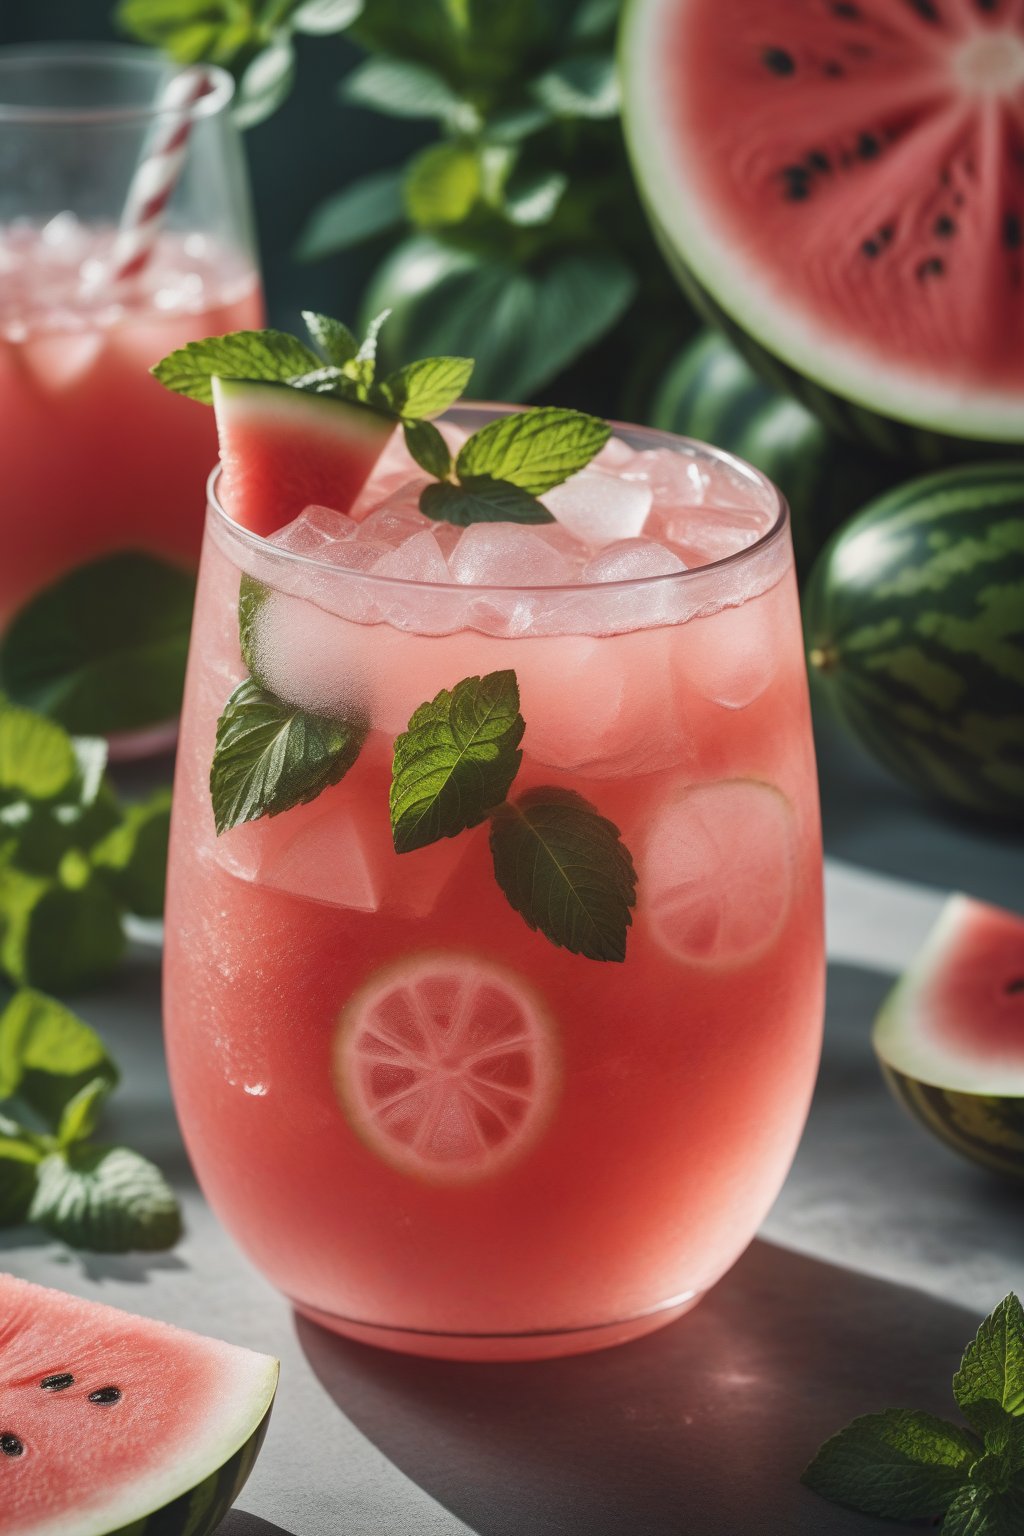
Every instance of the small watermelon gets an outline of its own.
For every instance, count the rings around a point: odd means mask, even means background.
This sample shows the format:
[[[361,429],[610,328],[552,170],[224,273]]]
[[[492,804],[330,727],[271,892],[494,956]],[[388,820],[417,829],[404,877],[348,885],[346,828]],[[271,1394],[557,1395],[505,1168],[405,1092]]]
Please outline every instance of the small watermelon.
[[[805,623],[809,660],[858,737],[891,771],[925,792],[979,812],[1019,819],[1024,815],[1024,464],[1008,462],[953,469],[917,479],[878,498],[835,536],[816,562],[805,598]]]
[[[322,504],[347,513],[368,480],[395,428],[395,421],[362,405],[276,383],[214,379],[213,392],[222,467],[219,494],[224,508],[238,524],[264,537],[293,520],[307,505]]]
[[[708,329],[683,350],[664,373],[650,409],[650,425],[710,442],[754,464],[781,488],[790,506],[798,567],[805,573],[831,532],[870,498],[905,476],[897,461],[853,445],[833,433],[798,401],[769,387],[722,334]]]
[[[208,1536],[223,1518],[243,1487],[259,1453],[277,1387],[278,1363],[271,1358],[0,1274],[0,1536]]]
[[[891,453],[928,465],[966,458],[965,446],[1024,444],[1024,12],[988,1],[967,5],[944,0],[859,0],[801,5],[774,0],[628,0],[622,30],[623,113],[633,164],[656,234],[688,291],[746,352],[770,381],[791,390],[833,427]]]
[[[1024,1181],[1024,918],[956,894],[950,898],[919,955],[883,1005],[874,1027],[873,1043],[884,1074],[896,1097],[925,1127],[967,1158]]]

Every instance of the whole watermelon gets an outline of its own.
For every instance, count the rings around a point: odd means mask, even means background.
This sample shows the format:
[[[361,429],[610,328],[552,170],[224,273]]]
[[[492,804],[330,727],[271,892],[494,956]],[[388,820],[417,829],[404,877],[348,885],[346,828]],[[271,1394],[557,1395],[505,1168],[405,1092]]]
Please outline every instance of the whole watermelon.
[[[830,534],[867,500],[905,476],[905,468],[891,458],[854,446],[834,433],[800,403],[768,386],[723,334],[708,329],[683,350],[665,372],[651,404],[649,418],[653,426],[710,442],[754,464],[779,486],[790,504],[797,565],[805,574]]]
[[[916,479],[878,498],[833,537],[815,565],[805,599],[805,627],[810,665],[830,691],[846,721],[867,748],[894,773],[921,791],[969,809],[1020,820],[1024,817],[1024,464],[997,462],[953,469]]]

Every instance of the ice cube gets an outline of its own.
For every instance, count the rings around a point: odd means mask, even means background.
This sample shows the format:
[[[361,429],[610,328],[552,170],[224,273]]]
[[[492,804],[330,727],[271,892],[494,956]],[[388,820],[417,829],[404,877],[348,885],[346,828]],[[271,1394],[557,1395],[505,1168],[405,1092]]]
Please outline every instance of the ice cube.
[[[342,609],[347,605],[355,624],[313,601],[273,590],[258,604],[252,622],[252,650],[257,677],[278,697],[299,708],[328,715],[365,709],[367,684],[352,662],[358,651],[357,633],[361,623],[372,622],[377,612],[365,612],[361,604],[374,602],[373,594],[363,591],[368,584],[342,577],[334,582],[324,580],[325,598]],[[350,551],[358,547],[353,541],[339,546]]]
[[[650,486],[643,482],[625,479],[588,467],[546,493],[541,499],[562,526],[594,548],[640,534],[651,508],[652,494]]]
[[[270,537],[268,542],[294,553],[324,558],[326,552],[332,544],[349,539],[355,534],[357,526],[350,517],[334,509],[318,505],[312,505],[307,507],[290,523]]]
[[[675,574],[687,568],[682,560],[658,542],[646,538],[636,537],[610,544],[586,565],[583,575],[586,582],[620,582]]]
[[[713,703],[731,710],[743,709],[760,697],[770,685],[778,669],[779,650],[777,637],[772,633],[769,606],[755,598],[735,607],[722,609],[716,613],[692,619],[678,628],[678,642],[673,651],[673,663],[679,682]]]
[[[47,261],[65,264],[70,267],[78,267],[91,248],[93,242],[88,228],[71,211],[63,211],[50,219],[40,230],[40,239],[45,251]]]
[[[700,566],[725,558],[752,544],[767,531],[770,522],[764,512],[752,507],[721,508],[706,505],[698,511],[665,516],[660,533],[679,553],[688,566]]]
[[[706,477],[701,465],[694,456],[686,452],[667,449],[642,450],[634,455],[629,465],[620,471],[623,481],[649,486],[656,504],[693,506],[701,504],[705,495]]]
[[[417,582],[447,584],[451,579],[447,563],[432,529],[428,527],[406,539],[396,547],[391,549],[378,560],[373,569],[375,575]]]
[[[634,450],[620,438],[613,435],[592,461],[592,466],[603,468],[613,471],[620,470],[626,467],[634,457]]]
[[[578,578],[579,562],[542,532],[543,524],[536,528],[513,524],[474,523],[464,530],[450,559],[452,576],[456,582],[466,585],[520,587],[569,585]]]
[[[98,360],[104,345],[104,334],[94,330],[86,330],[75,334],[64,331],[58,334],[43,333],[32,336],[24,342],[22,354],[25,363],[39,385],[48,392],[55,394],[69,390],[84,380]]]
[[[418,498],[419,486],[407,485],[361,520],[355,519],[358,524],[356,537],[387,545],[395,549],[406,540],[431,526],[430,520],[425,518],[418,510]]]

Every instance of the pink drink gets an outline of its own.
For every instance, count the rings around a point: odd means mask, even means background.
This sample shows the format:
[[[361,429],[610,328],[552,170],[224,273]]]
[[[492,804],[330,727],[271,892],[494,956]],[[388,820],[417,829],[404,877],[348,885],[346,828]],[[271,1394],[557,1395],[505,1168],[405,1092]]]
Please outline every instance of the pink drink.
[[[0,412],[4,482],[3,559],[0,563],[0,630],[34,593],[77,565],[123,549],[142,550],[192,569],[198,561],[203,511],[197,491],[216,448],[211,413],[163,389],[147,372],[167,352],[199,337],[262,324],[262,303],[252,263],[199,234],[162,234],[148,269],[118,293],[101,283],[91,291],[87,280],[111,248],[112,230],[86,227],[63,213],[41,229],[25,221],[0,229]]]
[[[818,1059],[822,1006],[821,845],[799,616],[788,531],[771,486],[742,466],[663,435],[622,428],[599,467],[548,497],[561,522],[538,529],[457,529],[419,519],[413,490],[372,511],[374,484],[356,509],[361,524],[315,509],[267,542],[239,531],[215,505],[207,523],[176,788],[168,919],[166,1022],[173,1090],[191,1156],[207,1197],[256,1264],[305,1313],[340,1332],[394,1348],[461,1358],[526,1358],[598,1348],[651,1330],[691,1307],[745,1248],[780,1187],[803,1125]],[[394,853],[387,809],[394,741],[418,706],[466,677],[514,669],[526,727],[513,797],[540,784],[576,791],[617,826],[637,868],[637,900],[623,963],[593,961],[555,946],[514,911],[494,880],[486,824],[402,856]],[[244,573],[264,588],[254,639],[264,681],[297,706],[335,712],[358,702],[372,726],[356,766],[310,804],[214,836],[209,780],[217,716],[245,672],[239,648],[238,591]],[[416,476],[397,445],[375,478],[378,498]],[[485,418],[466,409],[453,414],[465,428]],[[723,565],[699,562],[747,546]]]

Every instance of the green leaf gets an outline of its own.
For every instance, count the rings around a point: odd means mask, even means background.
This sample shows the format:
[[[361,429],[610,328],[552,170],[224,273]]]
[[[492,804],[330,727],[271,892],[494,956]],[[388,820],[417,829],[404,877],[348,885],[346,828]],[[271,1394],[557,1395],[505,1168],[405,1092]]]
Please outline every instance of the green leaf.
[[[57,1138],[61,1146],[65,1148],[90,1137],[94,1131],[102,1105],[111,1090],[111,1083],[103,1076],[97,1076],[84,1085],[65,1105],[57,1129]]]
[[[953,1380],[954,1397],[967,1419],[984,1430],[990,1421],[990,1404],[1013,1416],[1024,1414],[1024,1308],[1017,1296],[1010,1293],[981,1325],[975,1339],[967,1347],[960,1367]]]
[[[27,1136],[13,1136],[0,1133],[0,1228],[19,1224],[26,1219],[36,1186],[36,1170],[42,1154]]]
[[[465,679],[415,711],[406,730],[395,742],[390,805],[394,846],[398,853],[410,852],[479,824],[507,795],[523,756],[518,748],[524,731],[515,672],[503,671]]]
[[[586,466],[606,444],[612,432],[607,423],[581,412],[553,407],[539,407],[497,418],[472,435],[462,446],[455,464],[460,483],[471,485],[485,475],[510,483],[537,497]]]
[[[0,1016],[0,1100],[16,1097],[31,1108],[49,1127],[56,1129],[69,1102],[87,1085],[100,1079],[108,1090],[117,1084],[118,1072],[99,1037],[87,1024],[56,1000],[28,987],[17,991]]]
[[[441,414],[460,398],[468,384],[474,368],[473,358],[449,357],[433,357],[412,362],[387,376],[380,387],[390,406],[399,416],[413,418],[429,418]]]
[[[621,11],[621,0],[581,0],[575,7],[569,35],[580,40],[594,40],[604,37],[611,38],[618,24]]]
[[[256,649],[256,626],[259,613],[271,594],[270,589],[244,571],[240,579],[238,613],[240,649],[244,663],[251,676],[259,682],[259,665]]]
[[[36,595],[15,617],[0,646],[0,686],[17,702],[53,717],[69,730],[82,734],[103,735],[164,723],[176,716],[180,708],[194,594],[194,579],[188,572],[142,553],[121,552],[78,567]]]
[[[412,458],[429,474],[442,481],[450,474],[452,467],[451,455],[444,437],[432,422],[424,420],[411,420],[403,422],[403,430],[406,446]]]
[[[374,316],[368,323],[364,338],[351,365],[355,381],[367,392],[371,389],[374,381],[380,333],[391,314],[391,310],[386,308]]]
[[[931,1518],[943,1514],[982,1452],[980,1442],[966,1430],[925,1413],[894,1409],[857,1418],[845,1429],[827,1441],[805,1471],[800,1481],[824,1498],[863,1513],[894,1519]]]
[[[270,43],[252,59],[243,72],[238,82],[233,113],[236,122],[242,130],[254,126],[273,114],[290,93],[295,74],[294,50],[290,37],[285,33],[278,33]]]
[[[977,1486],[973,1482],[956,1493],[948,1508],[942,1526],[942,1536],[1019,1536],[1024,1529],[1024,1488],[1019,1483],[999,1490]]]
[[[353,69],[340,84],[339,93],[344,101],[391,116],[416,119],[435,118],[445,122],[458,121],[464,109],[464,104],[439,73],[422,64],[389,56],[375,56],[367,59]]]
[[[496,879],[509,902],[531,928],[541,931],[553,944],[593,960],[623,961],[636,891],[636,876],[632,859],[615,826],[578,793],[555,787],[540,787],[495,812],[490,839]]]
[[[522,227],[535,227],[548,223],[553,217],[568,186],[568,179],[561,171],[543,170],[524,176],[514,176],[506,186],[504,194],[504,212],[511,222]]]
[[[457,143],[440,143],[421,151],[408,166],[403,185],[403,197],[407,214],[414,223],[425,228],[461,223],[470,212],[481,192],[481,169],[478,157],[472,149]]]
[[[302,0],[292,17],[292,22],[297,31],[316,36],[330,34],[344,30],[357,20],[364,8],[364,0]]]
[[[340,321],[320,313],[306,310],[302,312],[302,318],[313,342],[322,351],[329,363],[339,368],[356,357],[359,347],[358,341],[349,329]]]
[[[22,795],[33,800],[52,800],[68,789],[78,776],[79,764],[71,739],[60,725],[28,710],[14,706],[0,698],[0,797]]]
[[[332,720],[290,707],[249,678],[234,690],[217,725],[216,744],[210,780],[216,830],[220,834],[241,823],[281,813],[312,800],[343,777],[358,757],[367,729],[360,720]]]
[[[385,170],[360,178],[324,200],[314,211],[304,227],[297,243],[296,254],[299,260],[310,262],[347,249],[397,228],[405,222],[405,207],[402,194],[405,170]]]
[[[275,330],[233,332],[192,342],[166,356],[151,371],[167,389],[207,404],[212,403],[212,378],[217,377],[249,381],[285,382],[321,366],[321,358],[295,336]]]
[[[98,1252],[159,1251],[171,1247],[181,1235],[181,1216],[176,1199],[158,1169],[144,1157],[124,1147],[78,1146],[48,1155],[38,1166],[36,1190],[29,1213],[30,1219],[72,1246]]]
[[[517,144],[550,125],[552,121],[551,113],[536,102],[496,110],[488,116],[486,124],[487,141],[502,144]]]
[[[460,485],[445,483],[427,485],[421,493],[419,503],[421,512],[434,520],[449,522],[457,526],[466,526],[475,522],[504,522],[524,524],[538,524],[554,522],[554,518],[542,504],[527,492],[504,481],[480,476]]]
[[[158,918],[162,917],[171,809],[171,789],[160,788],[144,801],[128,806],[120,823],[92,849],[91,858],[94,866],[126,910],[140,917]]]
[[[0,965],[13,982],[20,985],[38,986],[64,993],[102,981],[116,968],[125,948],[120,906],[104,881],[89,875],[86,863],[84,880],[69,881],[67,860],[75,859],[74,869],[81,870],[85,856],[73,849],[61,861],[59,878],[42,878],[23,873],[9,863],[0,870]]]
[[[565,59],[534,81],[532,91],[538,102],[555,116],[565,118],[606,119],[615,117],[621,108],[615,57],[610,53],[576,55]]]

